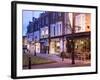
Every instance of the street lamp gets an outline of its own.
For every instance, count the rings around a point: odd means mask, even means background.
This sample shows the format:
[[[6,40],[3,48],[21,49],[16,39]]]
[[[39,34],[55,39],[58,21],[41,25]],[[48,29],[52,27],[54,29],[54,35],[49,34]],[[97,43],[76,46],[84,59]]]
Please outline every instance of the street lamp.
[[[73,38],[72,38],[71,42],[72,48],[71,46],[72,50],[71,54],[73,55],[71,55],[72,59],[72,64],[75,64],[75,54],[74,50],[75,44]]]
[[[72,48],[71,46],[72,51],[71,53],[72,55],[71,54],[72,60],[72,64],[75,64],[75,57],[74,46],[75,48],[74,36],[73,36],[75,29],[75,13],[73,13],[73,23],[72,34],[72,38],[71,42]]]
[[[65,24],[65,26],[69,26],[71,30],[71,34],[72,34],[70,44],[71,45],[71,59],[72,59],[72,62],[70,63],[75,64],[75,52],[74,52],[75,42],[74,42],[74,31],[75,31],[75,13],[71,13],[71,16],[70,17],[72,18],[72,25],[69,22],[67,24]],[[71,16],[72,16],[72,17]],[[71,27],[72,26],[72,27]]]
[[[28,69],[31,69],[31,56],[29,54],[29,60]]]

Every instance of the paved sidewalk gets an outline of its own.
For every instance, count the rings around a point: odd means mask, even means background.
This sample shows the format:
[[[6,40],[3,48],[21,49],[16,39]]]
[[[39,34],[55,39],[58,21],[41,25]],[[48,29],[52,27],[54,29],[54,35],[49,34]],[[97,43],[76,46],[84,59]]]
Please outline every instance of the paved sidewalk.
[[[90,61],[89,61],[75,60],[75,64],[71,64],[71,59],[69,59],[65,58],[63,62],[62,59],[62,58],[56,55],[52,54],[42,54],[38,53],[37,56],[44,58],[45,58],[56,61],[55,63],[46,64],[36,65],[32,65],[32,67],[31,65],[32,69],[46,68],[51,68],[64,67],[76,67],[83,66],[81,67],[86,66],[90,66]]]
[[[62,58],[54,54],[42,54],[38,53],[37,56],[38,56],[49,59],[53,60],[59,63],[71,63],[71,59],[67,58],[64,58],[64,61],[62,61]],[[82,64],[86,63],[84,64],[89,63],[91,62],[87,60],[88,61],[79,60],[75,60],[76,63]]]

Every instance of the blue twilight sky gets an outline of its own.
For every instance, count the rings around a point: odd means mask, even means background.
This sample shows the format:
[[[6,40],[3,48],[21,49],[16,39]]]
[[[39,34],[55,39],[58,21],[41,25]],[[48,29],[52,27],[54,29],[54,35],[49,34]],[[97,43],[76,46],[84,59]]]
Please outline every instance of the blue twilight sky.
[[[22,31],[22,35],[25,35],[27,31],[27,27],[29,23],[29,21],[32,21],[32,17],[38,18],[41,13],[43,13],[43,11],[34,11],[24,10],[22,15],[23,17],[23,24],[22,28],[23,26]]]

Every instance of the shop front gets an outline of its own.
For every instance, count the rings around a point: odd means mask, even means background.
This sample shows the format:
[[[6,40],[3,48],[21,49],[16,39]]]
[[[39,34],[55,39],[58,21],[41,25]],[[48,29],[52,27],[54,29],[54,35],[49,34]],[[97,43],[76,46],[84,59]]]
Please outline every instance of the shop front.
[[[41,43],[37,42],[35,44],[36,49],[35,47],[36,53],[40,53],[40,44]]]
[[[91,47],[90,38],[89,37],[85,37],[83,38],[75,38],[73,39],[74,43],[72,43],[72,39],[66,39],[66,48],[64,52],[67,54],[68,54],[69,57],[71,57],[71,53],[73,52],[72,50],[74,50],[74,56],[75,58],[80,59],[90,60],[91,56],[90,58],[91,54],[91,49],[90,51]],[[73,48],[74,48],[75,49],[73,49]]]
[[[57,39],[53,39],[52,41],[51,39],[50,46],[50,54],[59,54],[60,52],[60,41]]]
[[[35,54],[36,52],[36,54],[39,53],[40,53],[40,44],[37,40],[36,42],[34,41],[31,42],[31,47],[30,47],[31,49],[31,53]]]
[[[63,39],[61,38],[54,38],[56,39],[51,39],[50,42],[50,49],[49,50],[50,54],[60,54],[64,49],[64,44],[65,46]]]
[[[90,60],[91,56],[90,58],[91,54],[91,49],[90,51],[91,46],[90,42],[90,38],[81,38],[79,39],[75,39],[75,46],[74,50],[77,56],[78,57],[82,58],[83,60],[83,58],[87,60]]]
[[[44,39],[40,41],[40,53],[47,54],[48,53],[49,45],[48,39]]]

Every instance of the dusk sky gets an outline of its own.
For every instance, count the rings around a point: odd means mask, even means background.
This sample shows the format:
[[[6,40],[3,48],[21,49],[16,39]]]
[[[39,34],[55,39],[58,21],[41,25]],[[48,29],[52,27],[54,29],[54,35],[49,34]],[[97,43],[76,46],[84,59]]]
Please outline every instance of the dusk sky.
[[[27,30],[27,26],[29,23],[29,21],[32,21],[32,17],[38,18],[41,13],[44,13],[41,11],[34,11],[24,10],[23,13],[22,17],[23,15],[23,26],[21,27],[23,27],[22,31],[23,29],[22,34],[23,35],[25,35]]]

